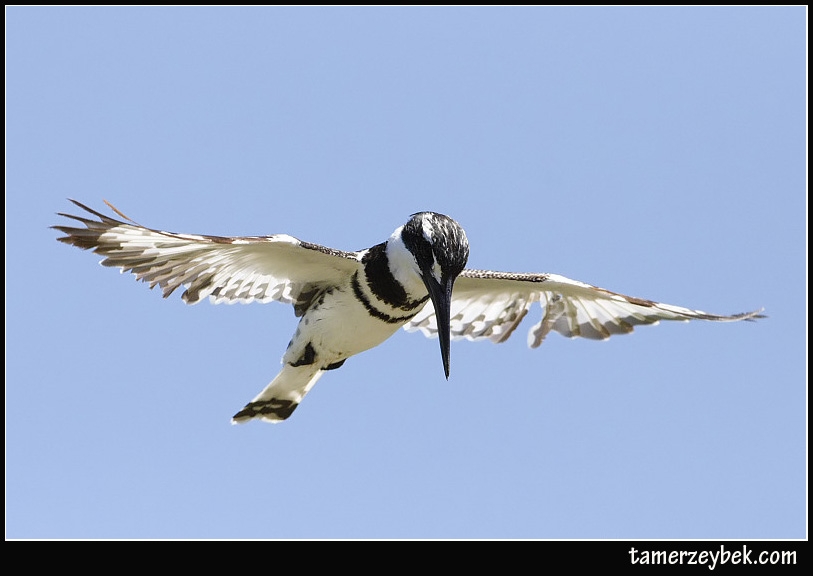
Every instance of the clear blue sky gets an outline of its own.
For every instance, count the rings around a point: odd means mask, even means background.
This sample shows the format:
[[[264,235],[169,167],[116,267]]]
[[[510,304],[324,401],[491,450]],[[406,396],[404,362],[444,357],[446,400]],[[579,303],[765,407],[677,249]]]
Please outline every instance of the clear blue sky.
[[[802,538],[806,537],[807,234],[806,229],[806,8],[45,8],[15,7],[6,9],[6,537],[27,538]],[[430,209],[451,215],[466,228],[471,245],[470,267],[559,274],[628,294],[724,314],[765,307],[769,318],[752,324],[668,323],[602,342],[569,340],[552,334],[539,350],[525,348],[530,319],[504,344],[453,342],[450,381],[444,380],[437,341],[403,332],[323,378],[287,423],[232,426],[228,420],[273,377],[296,322],[291,308],[282,304],[191,307],[97,264],[99,257],[55,242],[56,211],[71,211],[68,196],[102,209],[104,197],[142,224],[181,232],[240,235],[283,233],[341,249],[360,249],[382,241],[413,212]]]

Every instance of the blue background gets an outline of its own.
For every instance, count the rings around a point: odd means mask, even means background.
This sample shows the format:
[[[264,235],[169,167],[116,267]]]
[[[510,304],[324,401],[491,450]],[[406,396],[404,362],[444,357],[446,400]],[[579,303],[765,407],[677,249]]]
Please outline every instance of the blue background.
[[[20,538],[806,538],[807,374],[806,8],[15,8],[6,10],[6,536]],[[417,210],[448,213],[465,227],[472,247],[469,267],[558,274],[632,295],[724,314],[765,307],[769,318],[752,324],[666,323],[599,343],[551,336],[539,350],[527,350],[524,335],[539,316],[537,307],[507,344],[453,342],[451,380],[444,380],[436,341],[402,332],[323,378],[288,422],[231,426],[228,419],[272,379],[296,323],[289,305],[188,306],[96,264],[98,257],[55,242],[56,211],[74,211],[68,196],[102,210],[104,197],[141,224],[181,232],[233,235],[284,234],[349,251],[378,244]]]

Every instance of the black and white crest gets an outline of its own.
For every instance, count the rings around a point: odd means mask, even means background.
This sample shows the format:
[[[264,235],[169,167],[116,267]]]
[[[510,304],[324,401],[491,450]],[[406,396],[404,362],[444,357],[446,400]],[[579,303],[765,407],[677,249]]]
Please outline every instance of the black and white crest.
[[[412,215],[409,221],[403,227],[402,236],[404,244],[415,257],[419,267],[423,270],[432,270],[436,263],[441,274],[453,277],[459,275],[465,267],[469,254],[469,244],[465,233],[460,225],[449,217],[442,214],[431,212],[420,212]]]

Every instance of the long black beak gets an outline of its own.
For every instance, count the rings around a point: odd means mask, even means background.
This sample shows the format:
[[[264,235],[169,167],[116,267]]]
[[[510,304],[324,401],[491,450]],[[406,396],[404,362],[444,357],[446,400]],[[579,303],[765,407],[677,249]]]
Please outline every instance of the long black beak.
[[[455,278],[450,278],[441,283],[435,280],[431,275],[427,275],[423,279],[426,286],[435,309],[439,339],[444,370],[446,378],[449,379],[450,367],[450,311],[453,285]]]

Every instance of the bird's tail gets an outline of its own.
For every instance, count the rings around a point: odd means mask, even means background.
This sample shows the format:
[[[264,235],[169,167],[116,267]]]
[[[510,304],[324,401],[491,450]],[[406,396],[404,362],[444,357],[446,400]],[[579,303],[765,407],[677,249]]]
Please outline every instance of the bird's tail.
[[[274,423],[287,419],[293,412],[304,397],[322,375],[324,371],[312,365],[298,366],[297,367],[285,364],[277,376],[271,381],[267,387],[232,418],[232,424],[243,423],[255,418]]]

